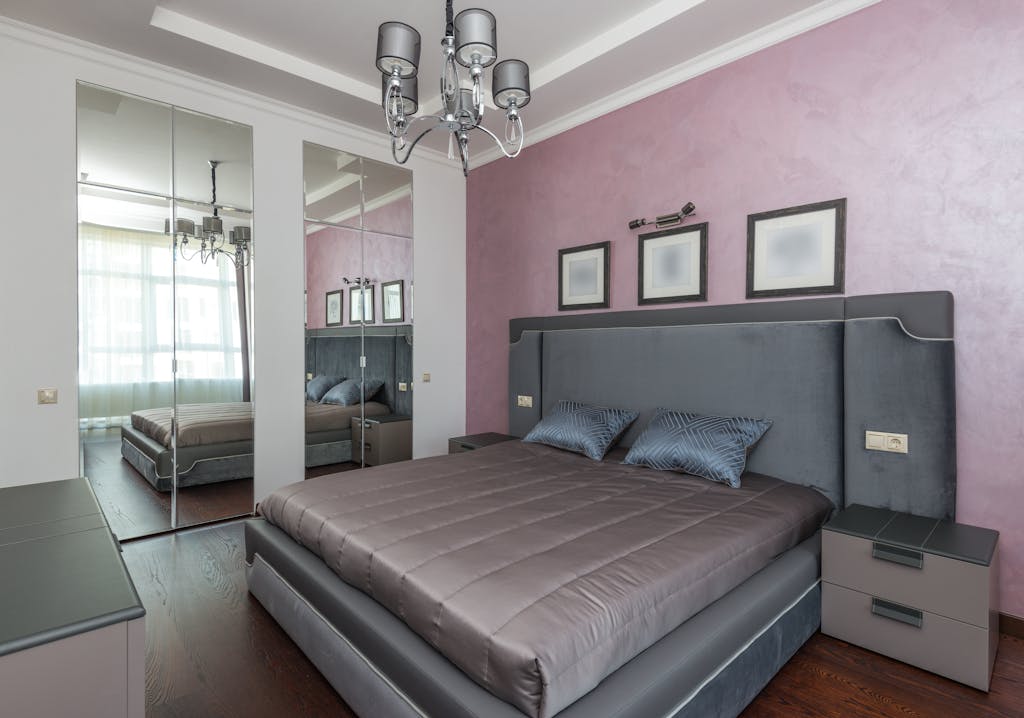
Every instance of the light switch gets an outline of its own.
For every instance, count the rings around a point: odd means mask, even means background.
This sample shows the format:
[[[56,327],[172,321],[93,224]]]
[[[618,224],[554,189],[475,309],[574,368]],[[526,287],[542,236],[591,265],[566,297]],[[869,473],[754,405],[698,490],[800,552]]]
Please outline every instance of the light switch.
[[[887,432],[865,431],[865,448],[869,450],[907,454],[908,452],[908,435],[904,434]]]
[[[533,408],[533,397],[530,395],[517,395],[517,406],[523,408]]]
[[[398,385],[398,389],[400,392],[404,392],[408,391],[408,384],[405,382],[399,382]]]
[[[55,388],[46,388],[37,390],[37,403],[41,405],[52,404],[58,404],[58,390]]]
[[[309,372],[307,372],[306,375],[306,380],[312,380],[313,378],[313,373]]]
[[[431,380],[431,374],[428,372],[424,372],[422,375],[422,381],[425,383],[429,383]]]

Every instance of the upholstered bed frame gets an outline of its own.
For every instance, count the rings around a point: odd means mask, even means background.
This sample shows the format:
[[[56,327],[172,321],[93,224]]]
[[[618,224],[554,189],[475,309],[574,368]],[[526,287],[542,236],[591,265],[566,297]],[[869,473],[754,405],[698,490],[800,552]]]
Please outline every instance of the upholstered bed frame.
[[[412,383],[412,325],[395,325],[382,327],[367,326],[361,338],[359,327],[347,327],[306,330],[306,373],[315,376],[319,374],[352,377],[360,376],[359,356],[367,356],[365,372],[366,380],[377,380],[385,382],[381,392],[374,400],[386,404],[396,414],[412,416],[412,393],[399,391],[399,383]],[[306,434],[305,465],[311,467],[350,461],[352,457],[351,430],[345,429],[333,432],[315,432]]]
[[[858,503],[951,518],[955,509],[955,399],[952,296],[944,291],[616,313],[584,314],[513,320],[510,325],[510,433],[521,436],[561,398],[642,410],[641,417],[622,441],[630,444],[655,408],[662,406],[699,412],[774,418],[774,425],[751,457],[749,469],[818,488],[838,506]],[[379,604],[335,576],[319,559],[262,519],[246,525],[249,588],[359,715],[453,718],[522,718],[522,714],[475,684]],[[820,625],[819,536],[789,551],[620,668],[594,690],[558,714],[558,718],[626,718],[736,716]],[[864,447],[866,429],[909,434],[907,455],[867,451]]]

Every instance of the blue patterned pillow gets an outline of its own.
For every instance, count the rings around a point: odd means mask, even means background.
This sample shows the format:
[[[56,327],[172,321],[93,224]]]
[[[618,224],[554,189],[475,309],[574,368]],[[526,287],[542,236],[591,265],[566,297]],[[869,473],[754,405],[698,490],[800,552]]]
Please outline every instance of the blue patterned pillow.
[[[599,462],[619,437],[638,416],[637,412],[593,406],[577,402],[561,400],[548,415],[535,425],[522,441],[540,443],[582,454]]]
[[[320,402],[325,394],[333,387],[345,380],[345,376],[338,376],[318,375],[306,383],[306,397],[311,401]]]
[[[348,406],[360,403],[360,381],[353,379],[348,379],[333,387],[323,397],[320,403]],[[366,379],[362,395],[363,401],[369,401],[383,386],[383,381]]]
[[[644,431],[631,448],[623,463],[646,466],[660,470],[680,471],[739,488],[749,449],[756,444],[772,424],[773,420],[709,416],[659,409]]]

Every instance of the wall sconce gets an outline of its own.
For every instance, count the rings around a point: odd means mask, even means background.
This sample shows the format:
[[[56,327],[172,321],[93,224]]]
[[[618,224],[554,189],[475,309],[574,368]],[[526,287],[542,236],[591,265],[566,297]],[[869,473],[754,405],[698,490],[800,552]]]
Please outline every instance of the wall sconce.
[[[662,228],[680,224],[687,217],[695,213],[695,205],[691,202],[687,202],[679,212],[656,216],[655,223],[656,228]],[[634,230],[649,224],[645,218],[639,218],[629,222],[628,226],[630,230]]]

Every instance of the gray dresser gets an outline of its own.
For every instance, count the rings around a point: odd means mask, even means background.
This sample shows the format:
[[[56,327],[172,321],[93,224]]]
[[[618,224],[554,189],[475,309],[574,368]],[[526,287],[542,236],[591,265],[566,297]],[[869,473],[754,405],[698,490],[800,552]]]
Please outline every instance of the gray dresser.
[[[80,478],[0,489],[0,694],[2,701],[1,714],[21,717],[142,718],[145,707],[145,612],[120,555],[119,545],[111,534],[87,479]]]
[[[493,432],[487,432],[485,433],[453,437],[449,439],[449,454],[463,453],[499,443],[507,441],[512,441],[519,440],[519,437]]]
[[[351,421],[352,441],[352,460],[358,462],[360,457],[359,448],[361,441],[364,451],[363,457],[366,466],[373,466],[412,459],[412,417],[400,415],[385,415],[364,418],[353,417]]]
[[[853,505],[835,515],[824,528],[822,535],[822,632],[903,661],[987,692],[998,643],[998,531],[858,505]]]

